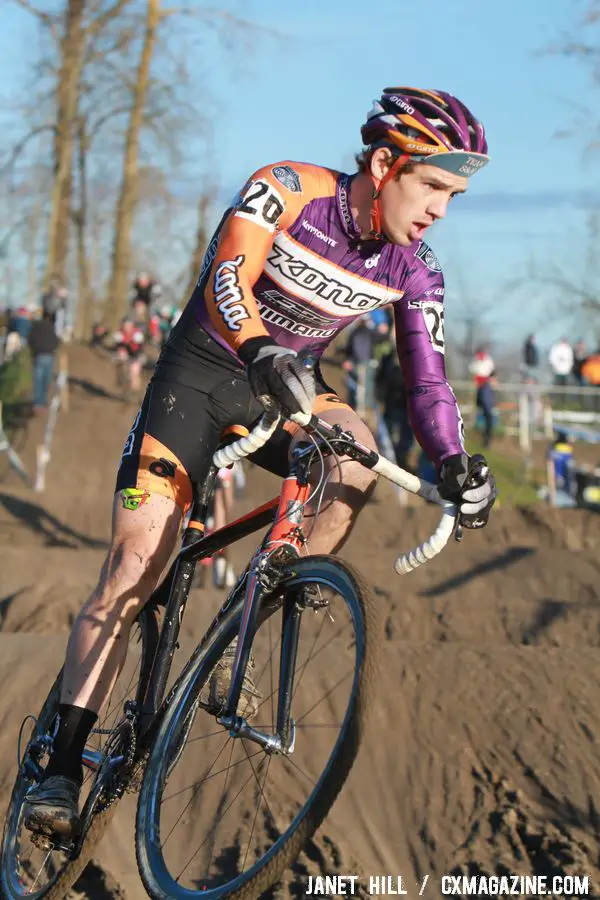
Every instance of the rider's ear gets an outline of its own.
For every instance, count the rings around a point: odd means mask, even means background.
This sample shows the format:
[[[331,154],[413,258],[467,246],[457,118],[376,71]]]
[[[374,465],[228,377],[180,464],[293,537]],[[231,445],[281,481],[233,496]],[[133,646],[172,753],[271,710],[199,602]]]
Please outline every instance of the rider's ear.
[[[393,154],[387,147],[381,147],[374,151],[371,157],[370,164],[370,170],[372,175],[378,180],[381,181],[389,169],[393,161]]]

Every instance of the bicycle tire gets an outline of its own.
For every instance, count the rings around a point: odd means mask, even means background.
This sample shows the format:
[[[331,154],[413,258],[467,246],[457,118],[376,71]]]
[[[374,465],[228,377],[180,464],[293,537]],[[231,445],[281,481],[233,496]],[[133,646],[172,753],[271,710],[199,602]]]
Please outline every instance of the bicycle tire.
[[[136,855],[141,879],[148,894],[154,900],[191,900],[196,897],[206,900],[254,900],[275,883],[292,863],[327,815],[344,784],[358,752],[377,676],[381,629],[374,600],[361,575],[350,565],[332,556],[325,555],[300,558],[286,565],[286,575],[277,588],[278,593],[301,585],[316,584],[333,586],[351,610],[357,634],[363,644],[357,648],[357,665],[353,688],[341,732],[319,780],[307,801],[288,828],[262,858],[248,870],[222,886],[194,891],[179,885],[168,871],[160,851],[159,795],[164,785],[170,757],[170,739],[177,736],[177,725],[185,720],[212,668],[239,627],[242,601],[238,600],[209,630],[174,687],[164,716],[149,755],[139,796],[136,823]],[[261,614],[258,627],[274,612],[267,604]]]
[[[73,861],[68,861],[52,883],[34,893],[17,891],[18,874],[12,870],[12,858],[20,830],[20,814],[27,785],[19,769],[7,809],[0,853],[0,889],[3,900],[21,900],[25,897],[37,900],[62,900],[68,891],[81,875],[91,858],[96,846],[102,837],[116,810],[118,799],[113,800],[109,806],[95,814],[83,840],[80,854]],[[145,678],[149,673],[158,639],[158,611],[148,604],[140,613],[135,621],[140,625],[142,648],[140,669],[141,675],[138,685],[138,694]],[[61,669],[43,705],[38,717],[38,723],[28,743],[27,749],[36,734],[42,733],[49,728],[55,717],[58,709],[63,670]]]

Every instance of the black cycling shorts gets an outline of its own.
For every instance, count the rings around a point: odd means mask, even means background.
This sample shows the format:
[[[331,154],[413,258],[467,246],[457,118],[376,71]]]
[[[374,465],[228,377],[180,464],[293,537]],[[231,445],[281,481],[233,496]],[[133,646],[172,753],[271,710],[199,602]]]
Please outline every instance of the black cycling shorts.
[[[195,485],[202,483],[206,477],[216,448],[222,435],[236,426],[251,429],[262,415],[263,409],[254,396],[244,372],[230,355],[205,333],[205,339],[195,339],[195,357],[191,365],[189,358],[184,361],[167,344],[162,352],[140,408],[126,440],[115,486],[127,508],[136,508],[153,492],[173,499],[184,515],[192,503]],[[289,473],[288,452],[293,435],[297,428],[293,423],[286,422],[278,427],[266,446],[249,457],[253,462],[283,478]],[[320,414],[328,408],[346,406],[322,379],[319,372],[317,380],[317,396],[313,412]]]

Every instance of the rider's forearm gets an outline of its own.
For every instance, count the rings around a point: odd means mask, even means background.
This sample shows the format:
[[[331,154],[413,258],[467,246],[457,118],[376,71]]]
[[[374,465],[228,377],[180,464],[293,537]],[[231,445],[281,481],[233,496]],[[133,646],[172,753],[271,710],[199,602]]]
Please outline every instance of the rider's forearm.
[[[454,394],[445,378],[437,381],[422,382],[408,391],[408,408],[409,418],[416,438],[428,457],[439,467],[447,457],[464,452],[462,418]]]
[[[453,392],[446,378],[445,367],[442,305],[438,302],[426,300],[397,305],[396,316],[396,332],[398,355],[405,379],[409,417],[415,436],[429,458],[438,468],[447,457],[464,452],[462,418]]]

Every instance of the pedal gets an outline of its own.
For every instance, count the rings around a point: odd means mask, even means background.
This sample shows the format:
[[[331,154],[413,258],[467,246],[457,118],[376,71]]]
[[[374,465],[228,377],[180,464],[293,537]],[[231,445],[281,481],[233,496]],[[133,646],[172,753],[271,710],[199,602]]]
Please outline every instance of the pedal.
[[[49,853],[54,849],[54,845],[48,836],[39,832],[30,832],[30,841],[39,849],[45,853]]]
[[[74,853],[74,843],[64,844],[58,841],[54,840],[48,835],[41,832],[29,832],[30,841],[39,849],[46,854],[53,852],[61,852],[70,856]]]

